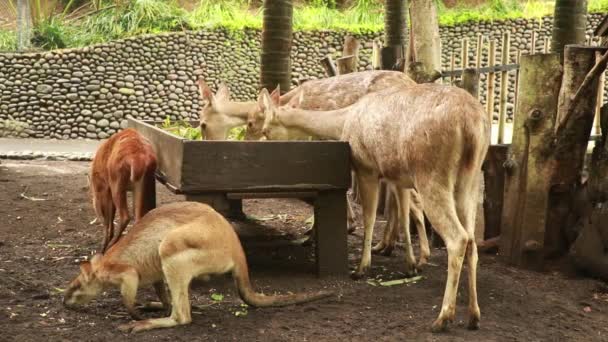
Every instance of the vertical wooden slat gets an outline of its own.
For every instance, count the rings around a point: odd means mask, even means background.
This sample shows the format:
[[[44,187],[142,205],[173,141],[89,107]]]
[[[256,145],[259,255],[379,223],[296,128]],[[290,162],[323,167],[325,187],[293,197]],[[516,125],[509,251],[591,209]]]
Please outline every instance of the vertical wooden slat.
[[[550,40],[549,37],[545,37],[544,40],[543,49],[543,53],[547,54],[548,52],[549,54],[549,44]]]
[[[498,135],[497,139],[498,144],[504,144],[504,133],[506,118],[506,108],[508,97],[508,71],[501,71],[501,87],[499,113],[499,120]],[[503,35],[502,50],[502,54],[501,63],[505,65],[509,64],[510,39],[510,35],[507,31]]]
[[[605,73],[602,73],[600,77],[598,87],[597,100],[595,112],[594,127],[594,133],[597,135],[602,134],[601,129],[600,115],[602,104],[603,106],[604,99],[605,77]],[[601,57],[601,53],[596,51],[596,60],[599,60]]]
[[[517,108],[519,89],[519,82],[521,66],[520,68],[516,70],[515,79],[514,92],[515,90],[514,104],[513,117],[513,121],[515,121],[515,116],[517,112]],[[521,57],[522,53],[520,49],[517,51],[516,60],[516,64],[520,65]]]
[[[483,47],[484,37],[480,34],[479,33],[477,38],[476,57],[476,68],[481,68],[482,59]]]
[[[453,72],[455,69],[455,54],[452,50],[450,60],[450,70],[452,73],[450,77],[450,84],[453,85],[454,83],[455,76],[454,76]]]
[[[487,91],[486,102],[487,110],[489,117],[492,123],[493,118],[494,104],[495,73],[491,71],[488,75]],[[491,39],[489,49],[489,61],[488,66],[491,67],[495,65],[496,41]]]
[[[463,38],[462,40],[461,53],[461,67],[463,70],[467,68],[469,63],[468,44],[468,38]]]
[[[536,31],[532,31],[531,43],[530,54],[533,55],[536,53]]]

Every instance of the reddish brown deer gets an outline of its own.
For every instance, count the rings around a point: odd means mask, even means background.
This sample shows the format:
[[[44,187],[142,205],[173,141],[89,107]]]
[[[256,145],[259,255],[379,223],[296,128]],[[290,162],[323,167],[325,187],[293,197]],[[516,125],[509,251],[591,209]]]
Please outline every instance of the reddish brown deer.
[[[331,296],[332,292],[322,291],[306,294],[272,295],[267,296],[254,291],[251,286],[246,258],[238,237],[230,223],[208,205],[192,202],[179,202],[166,205],[151,211],[131,228],[130,233],[110,248],[106,254],[94,256],[90,262],[82,262],[81,272],[70,284],[65,293],[64,304],[68,307],[85,304],[96,297],[107,287],[118,287],[128,311],[134,319],[141,319],[135,307],[137,291],[140,286],[153,285],[160,300],[166,308],[172,307],[170,317],[142,320],[121,326],[120,330],[136,332],[158,328],[166,328],[190,323],[192,319],[189,298],[189,283],[195,278],[207,278],[212,275],[231,272],[240,296],[247,304],[257,307],[281,306],[307,302]],[[166,292],[164,280],[169,287],[170,299]]]
[[[149,204],[149,197],[155,195],[147,193],[149,188],[154,186],[156,165],[156,156],[153,148],[149,141],[133,129],[129,128],[113,135],[99,147],[92,162],[89,181],[93,204],[97,216],[104,226],[104,238],[102,246],[102,253],[119,240],[124,230],[130,221],[129,209],[127,202],[127,191],[134,191],[134,200],[133,204],[136,222],[142,218],[145,213],[152,209]],[[118,231],[114,230],[114,217],[117,209],[119,217]]]
[[[371,262],[371,244],[377,204],[379,179],[383,177],[397,187],[397,201],[402,210],[400,214],[406,213],[409,201],[404,190],[414,188],[420,193],[425,211],[433,227],[445,242],[448,254],[448,274],[442,308],[433,325],[433,331],[443,331],[455,317],[457,287],[465,255],[468,261],[469,289],[469,329],[479,328],[480,312],[477,300],[476,274],[478,257],[474,231],[482,164],[490,142],[490,123],[480,103],[464,90],[454,87],[431,84],[423,84],[407,87],[394,87],[365,96],[351,106],[329,112],[304,110],[287,106],[280,107],[264,89],[260,94],[259,105],[265,113],[263,132],[266,136],[287,135],[289,130],[315,136],[348,141],[351,147],[353,166],[361,192],[365,230],[361,262],[354,274],[357,279],[365,274]],[[410,251],[405,256],[408,270],[414,269]],[[409,231],[405,229],[406,245],[410,242]]]

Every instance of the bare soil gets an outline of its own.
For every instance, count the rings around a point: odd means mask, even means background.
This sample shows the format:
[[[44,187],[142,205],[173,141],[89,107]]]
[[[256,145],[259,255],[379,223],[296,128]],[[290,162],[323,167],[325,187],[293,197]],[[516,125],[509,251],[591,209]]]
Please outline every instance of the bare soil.
[[[248,255],[252,278],[257,288],[265,293],[333,289],[338,294],[335,298],[292,307],[259,309],[242,307],[230,278],[222,276],[205,283],[197,282],[192,285],[193,321],[191,325],[128,336],[117,330],[117,326],[129,321],[117,291],[113,289],[79,310],[66,310],[61,303],[61,291],[78,272],[78,263],[98,248],[102,238],[101,226],[89,224],[93,215],[87,191],[86,175],[88,162],[7,161],[0,163],[0,341],[94,341],[145,340],[180,341],[184,340],[310,341],[363,340],[404,341],[608,341],[608,285],[561,271],[539,273],[520,270],[504,265],[495,255],[480,255],[478,276],[479,301],[482,313],[481,330],[468,332],[465,327],[468,297],[466,271],[461,278],[456,320],[446,334],[432,334],[429,327],[440,309],[446,273],[446,255],[443,249],[432,249],[431,265],[422,271],[423,279],[413,284],[386,287],[370,285],[366,280],[334,279],[319,279],[314,275],[313,248],[292,243],[307,229],[305,221],[311,214],[310,207],[296,200],[249,200],[245,202],[245,212],[262,220],[235,223]],[[401,278],[402,254],[398,250],[393,257],[374,256],[370,278],[392,279]],[[350,266],[357,264],[363,232],[359,228],[349,239]],[[184,200],[158,185],[158,204]],[[157,300],[150,288],[141,288],[139,295],[140,303]],[[223,301],[212,301],[211,293],[224,294]],[[159,317],[163,312],[145,312],[147,317]],[[379,223],[376,238],[383,232]]]

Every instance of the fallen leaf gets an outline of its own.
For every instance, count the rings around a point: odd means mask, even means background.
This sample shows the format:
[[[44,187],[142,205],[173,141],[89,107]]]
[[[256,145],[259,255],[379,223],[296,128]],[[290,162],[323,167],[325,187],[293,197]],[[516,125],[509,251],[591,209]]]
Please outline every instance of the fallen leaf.
[[[420,276],[415,276],[417,277],[399,279],[388,281],[378,283],[382,286],[392,286],[410,283],[412,283],[420,280],[424,277]]]
[[[593,312],[592,311],[592,310],[590,306],[587,306],[583,308],[583,311],[587,313]]]
[[[217,301],[222,301],[224,299],[224,295],[217,293],[212,293],[214,294],[210,294],[212,295],[210,296],[212,300]]]

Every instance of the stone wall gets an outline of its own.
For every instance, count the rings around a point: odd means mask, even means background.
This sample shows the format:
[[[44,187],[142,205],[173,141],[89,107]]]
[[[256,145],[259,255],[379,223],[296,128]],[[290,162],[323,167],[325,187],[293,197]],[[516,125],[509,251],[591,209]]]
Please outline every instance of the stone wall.
[[[127,117],[162,120],[168,115],[174,120],[197,118],[199,106],[199,94],[195,81],[200,76],[216,86],[221,80],[229,84],[234,99],[243,100],[256,98],[259,69],[259,31],[249,30],[238,32],[217,29],[207,31],[141,36],[85,48],[26,54],[0,54],[0,136],[9,136],[68,139],[81,138],[105,138],[125,126]],[[497,62],[500,63],[500,40],[504,31],[511,31],[513,44],[510,53],[513,62],[518,49],[528,52],[532,29],[538,32],[537,45],[540,51],[545,37],[549,37],[551,32],[551,17],[540,20],[516,20],[488,23],[474,23],[458,26],[441,28],[443,63],[449,69],[450,57],[454,51],[459,66],[461,39],[468,36],[470,62],[474,65],[477,34],[498,40]],[[340,55],[344,32],[315,31],[294,33],[293,63],[293,81],[324,77],[324,71],[317,61],[327,54]],[[371,47],[373,39],[381,39],[381,33],[363,33],[356,35],[363,43],[360,62],[360,70],[370,68]],[[590,15],[589,32],[599,23],[603,15]],[[514,98],[512,82],[510,100]],[[487,64],[487,50],[483,59]],[[485,83],[480,90],[485,93]]]

